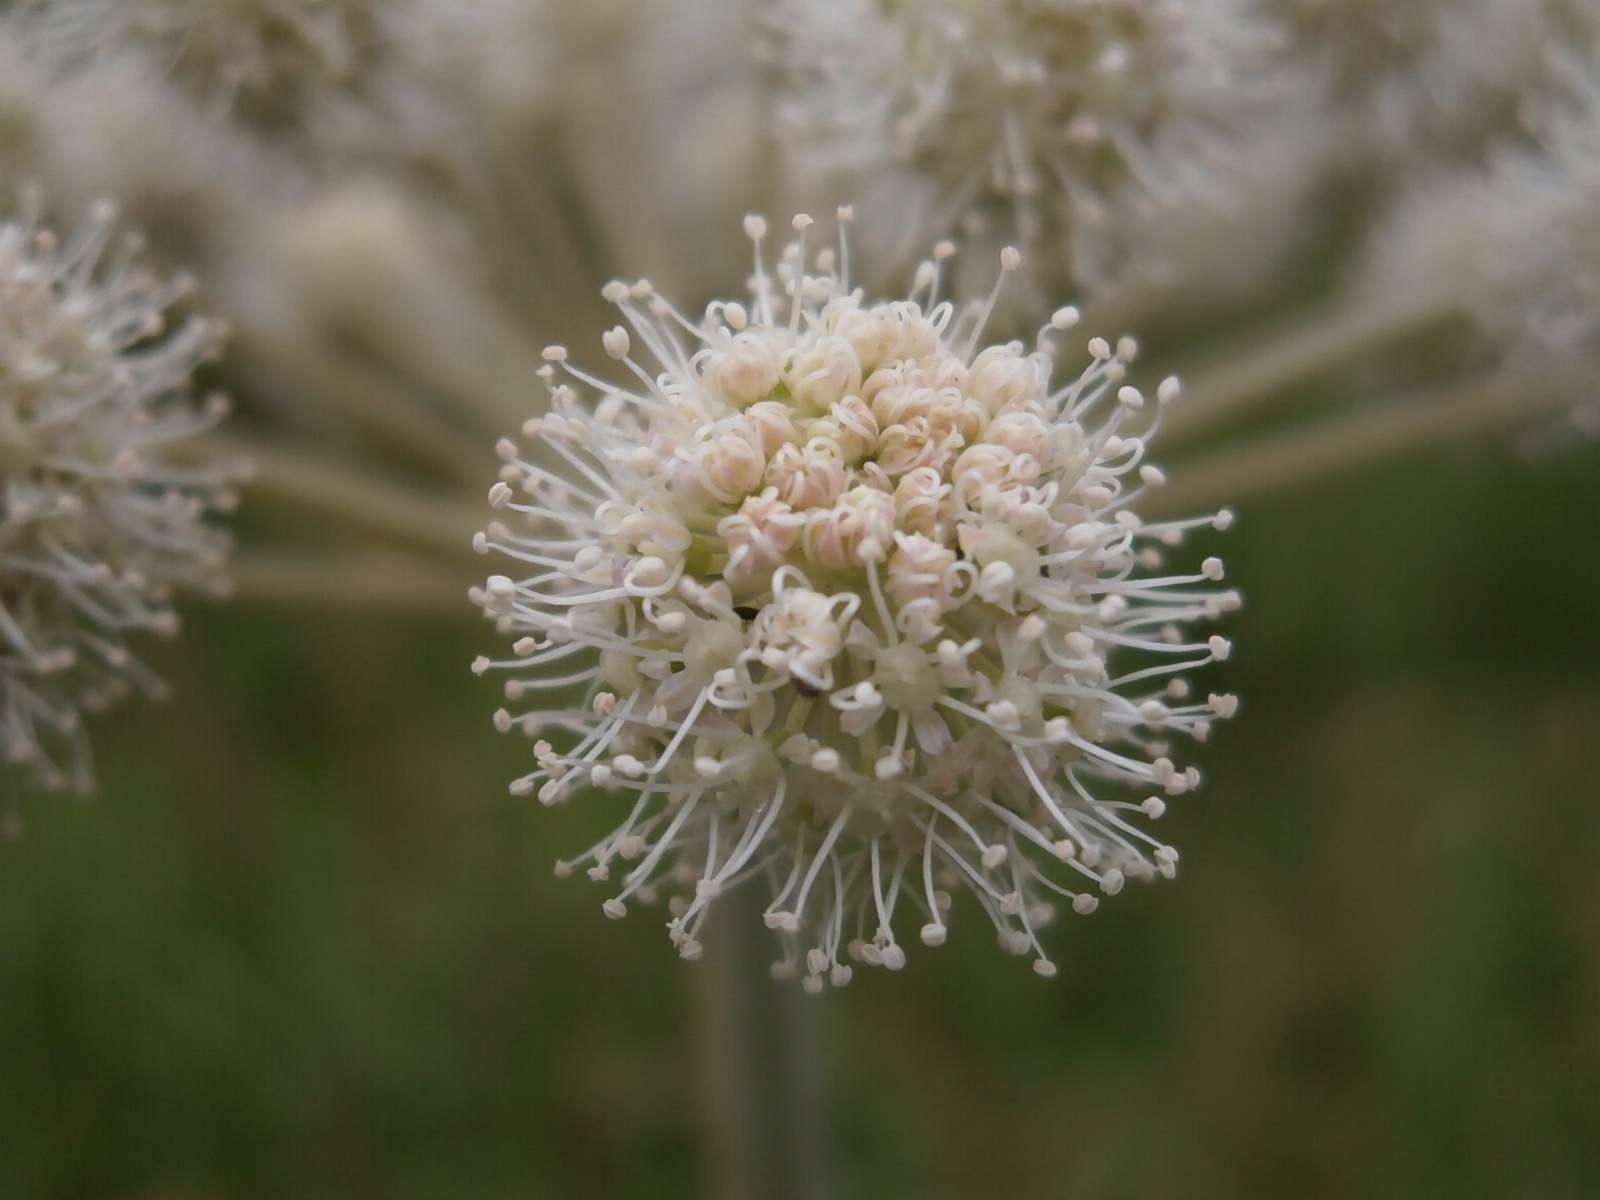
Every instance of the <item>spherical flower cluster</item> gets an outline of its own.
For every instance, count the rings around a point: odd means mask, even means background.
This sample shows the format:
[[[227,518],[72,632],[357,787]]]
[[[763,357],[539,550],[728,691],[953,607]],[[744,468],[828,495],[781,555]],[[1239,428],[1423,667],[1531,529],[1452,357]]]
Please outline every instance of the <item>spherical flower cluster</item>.
[[[169,601],[175,584],[217,591],[221,586],[227,539],[203,522],[206,511],[229,507],[228,469],[182,453],[174,444],[214,425],[227,406],[217,397],[197,408],[184,391],[190,373],[220,342],[219,324],[194,318],[165,333],[163,313],[186,289],[186,281],[157,279],[134,265],[132,238],[110,253],[112,210],[103,205],[65,247],[37,223],[37,205],[30,196],[19,218],[0,222],[0,631],[0,753],[45,786],[89,789],[93,778],[79,711],[101,709],[134,688],[158,692],[160,682],[130,655],[122,641],[126,631],[147,629],[170,637],[179,626]]]
[[[69,56],[86,51],[95,55],[118,53],[131,46],[151,52],[164,73],[201,99],[207,107],[263,129],[302,125],[321,99],[353,84],[377,51],[384,6],[365,0],[57,0],[35,19]]]
[[[1090,340],[1088,367],[1063,386],[1050,384],[1057,339],[1077,313],[1060,309],[1029,354],[1020,343],[982,346],[982,329],[1018,253],[1007,249],[989,305],[960,312],[936,298],[948,244],[921,266],[909,299],[870,305],[849,284],[847,246],[822,251],[807,274],[804,216],[774,276],[762,267],[763,221],[746,220],[757,250],[752,305],[715,301],[696,325],[642,281],[604,289],[626,319],[602,340],[630,382],[618,386],[574,366],[559,346],[546,351],[551,410],[526,424],[530,453],[502,441],[503,470],[488,499],[505,515],[475,541],[520,563],[519,578],[494,574],[472,597],[515,643],[511,661],[475,663],[517,670],[507,696],[556,693],[520,714],[502,708],[495,723],[534,736],[536,766],[510,789],[554,805],[590,788],[622,797],[628,814],[615,831],[559,870],[617,882],[608,915],[668,896],[671,936],[686,959],[700,955],[699,927],[718,895],[756,875],[771,881],[765,922],[786,941],[780,976],[803,969],[808,990],[849,981],[852,960],[896,969],[905,962],[895,915],[910,906],[925,945],[944,942],[955,889],[968,888],[1011,952],[1034,955],[1040,974],[1055,973],[1037,934],[1062,904],[1086,914],[1128,879],[1173,875],[1178,854],[1138,826],[1199,781],[1172,759],[1175,734],[1201,738],[1236,706],[1232,696],[1192,697],[1183,673],[1228,656],[1224,638],[1186,636],[1184,626],[1237,606],[1215,558],[1191,574],[1159,574],[1162,551],[1199,525],[1225,527],[1228,514],[1145,524],[1131,507],[1163,475],[1145,461],[1145,440],[1179,387],[1169,378],[1150,400],[1123,381],[1136,345]]]
[[[1255,126],[1282,91],[1275,29],[1229,0],[795,0],[777,6],[774,57],[784,78],[780,123],[800,175],[873,175],[899,189],[894,228],[917,241],[902,249],[918,254],[926,241],[957,227],[1020,242],[1036,271],[1100,288],[1171,255],[1171,240],[1204,219],[1235,210],[1262,175],[1244,170],[1270,140]],[[884,169],[897,161],[905,170],[898,179]]]
[[[1341,128],[1332,146],[1370,175],[1373,158],[1400,169],[1403,179],[1441,162],[1474,165],[1498,145],[1527,140],[1529,118],[1567,98],[1572,78],[1588,74],[1600,43],[1600,10],[1586,0],[1275,0],[1308,67],[1324,76],[1329,110]]]
[[[1409,290],[1446,296],[1459,303],[1489,334],[1507,343],[1514,356],[1532,366],[1582,363],[1589,372],[1600,350],[1600,82],[1592,81],[1576,91],[1571,103],[1537,124],[1538,145],[1504,148],[1483,168],[1432,179],[1401,199],[1373,240],[1366,265],[1365,287],[1373,297],[1403,296]]]

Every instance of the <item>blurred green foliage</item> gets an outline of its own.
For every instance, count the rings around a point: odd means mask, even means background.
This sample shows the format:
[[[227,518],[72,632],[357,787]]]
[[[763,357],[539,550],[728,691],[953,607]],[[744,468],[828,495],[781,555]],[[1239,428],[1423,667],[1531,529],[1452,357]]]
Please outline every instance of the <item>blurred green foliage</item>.
[[[1232,623],[1237,655],[1217,673],[1245,708],[1200,756],[1209,784],[1163,822],[1184,860],[1178,882],[1139,888],[1050,932],[1063,974],[1047,983],[996,949],[977,911],[958,909],[951,944],[821,999],[831,1034],[837,1172],[847,1196],[1208,1200],[1563,1199],[1600,1195],[1600,895],[1593,865],[1600,834],[1592,740],[1600,723],[1600,453],[1582,445],[1530,463],[1497,446],[1395,463],[1248,506],[1222,544],[1248,607]],[[237,608],[193,611],[187,637],[151,656],[177,688],[171,704],[130,708],[98,725],[102,795],[88,803],[20,795],[25,835],[0,851],[0,1196],[10,1200],[290,1200],[328,1197],[460,1200],[699,1195],[689,965],[677,960],[651,914],[609,923],[590,883],[553,880],[549,865],[615,822],[590,805],[552,811],[504,794],[528,749],[489,727],[496,689],[464,665],[497,640],[471,624]]]

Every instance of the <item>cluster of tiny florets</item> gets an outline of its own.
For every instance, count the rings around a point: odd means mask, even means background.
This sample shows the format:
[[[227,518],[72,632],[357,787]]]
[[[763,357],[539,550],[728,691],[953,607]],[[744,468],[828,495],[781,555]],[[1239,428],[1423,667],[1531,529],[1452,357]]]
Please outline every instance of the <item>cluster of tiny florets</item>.
[[[783,140],[803,175],[881,176],[897,162],[908,171],[894,212],[896,227],[908,237],[930,238],[959,227],[969,236],[983,230],[1042,255],[1031,266],[1093,286],[1109,283],[1158,250],[1171,226],[1191,224],[1203,211],[1236,206],[1241,129],[1276,96],[1277,39],[1270,25],[1248,18],[1232,0],[856,0],[797,0],[777,6],[774,58],[785,80],[778,112]]]
[[[1463,308],[1525,364],[1549,366],[1554,359],[1590,370],[1600,350],[1600,83],[1590,82],[1537,124],[1538,144],[1503,148],[1482,168],[1434,179],[1403,197],[1373,241],[1366,266],[1368,291],[1375,296],[1405,295],[1408,290],[1458,295]]]
[[[846,246],[805,259],[803,218],[774,275],[761,265],[762,220],[748,219],[757,252],[752,305],[718,301],[691,323],[643,281],[604,289],[627,321],[604,335],[604,348],[630,381],[621,386],[578,369],[559,346],[546,351],[550,412],[527,422],[529,452],[506,440],[490,503],[506,514],[475,542],[523,564],[519,578],[494,574],[473,598],[515,643],[513,660],[475,665],[517,670],[508,697],[548,696],[495,722],[535,738],[536,767],[511,787],[553,805],[589,788],[621,797],[628,815],[610,835],[559,870],[617,882],[608,915],[667,896],[672,939],[686,959],[700,955],[699,927],[717,896],[755,875],[771,881],[765,921],[786,940],[779,975],[803,971],[808,989],[849,981],[851,960],[898,969],[905,961],[895,914],[912,907],[923,944],[945,941],[954,890],[969,889],[1011,952],[1034,955],[1040,974],[1055,973],[1037,934],[1062,905],[1086,914],[1128,879],[1173,875],[1178,854],[1139,826],[1200,778],[1173,761],[1173,736],[1201,737],[1236,705],[1229,695],[1192,696],[1183,673],[1228,656],[1224,638],[1186,636],[1184,626],[1237,606],[1215,558],[1193,573],[1161,574],[1162,553],[1197,526],[1226,526],[1228,515],[1146,524],[1131,507],[1163,475],[1145,460],[1145,440],[1179,387],[1169,378],[1150,399],[1123,381],[1137,346],[1092,339],[1081,375],[1052,386],[1057,341],[1078,314],[1058,310],[1030,354],[1021,343],[982,346],[982,328],[996,299],[960,313],[936,296],[948,245],[922,266],[908,299],[870,305],[849,285]],[[1020,264],[1008,249],[1000,280]]]
[[[227,408],[220,397],[196,406],[185,391],[189,373],[220,343],[220,325],[192,318],[167,333],[163,313],[187,289],[186,281],[158,279],[133,264],[133,239],[112,250],[112,211],[104,205],[64,247],[38,223],[31,200],[17,219],[0,222],[0,632],[0,754],[48,787],[90,788],[93,777],[80,712],[101,709],[134,688],[158,692],[160,682],[128,653],[122,637],[133,629],[171,636],[179,626],[170,602],[175,584],[217,591],[221,586],[227,539],[204,522],[206,511],[230,506],[229,470],[183,454],[173,444],[213,426]]]
[[[56,0],[37,19],[68,55],[120,53],[130,48],[147,53],[166,76],[196,96],[206,107],[265,129],[299,125],[311,117],[321,98],[352,85],[377,48],[381,18],[387,6],[366,0]]]

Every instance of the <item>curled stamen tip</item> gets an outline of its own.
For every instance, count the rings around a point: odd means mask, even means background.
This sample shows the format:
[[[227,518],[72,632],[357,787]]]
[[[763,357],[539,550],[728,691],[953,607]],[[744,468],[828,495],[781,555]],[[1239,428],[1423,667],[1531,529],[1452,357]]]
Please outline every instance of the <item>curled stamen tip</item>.
[[[921,940],[926,946],[935,947],[942,945],[946,940],[948,931],[945,925],[938,922],[926,924],[921,928],[919,936]]]
[[[607,917],[614,920],[621,919],[627,915],[627,909],[624,902],[616,898],[610,898],[603,902],[602,909]]]
[[[1008,850],[1006,846],[998,844],[987,846],[982,852],[981,859],[982,865],[987,869],[995,869],[1007,862]]]
[[[1035,973],[1044,978],[1053,978],[1057,973],[1057,969],[1054,963],[1046,959],[1041,958],[1034,961],[1033,965],[1033,969]]]
[[[1002,269],[1009,272],[1017,270],[1021,264],[1021,254],[1015,247],[1007,246],[1002,249],[1000,254]]]
[[[764,218],[757,214],[747,214],[743,220],[743,229],[747,237],[753,240],[758,240],[764,237],[767,231],[767,224]]]
[[[801,213],[794,216],[791,223],[793,229],[797,232],[804,232],[814,221],[809,215]]]

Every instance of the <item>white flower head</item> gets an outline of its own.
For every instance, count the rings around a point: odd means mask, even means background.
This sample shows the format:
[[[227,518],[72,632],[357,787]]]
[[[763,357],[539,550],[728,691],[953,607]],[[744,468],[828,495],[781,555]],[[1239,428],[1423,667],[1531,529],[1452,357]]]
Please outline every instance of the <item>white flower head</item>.
[[[771,55],[780,68],[779,137],[801,181],[841,177],[894,192],[893,230],[875,239],[912,255],[935,238],[955,230],[1019,244],[1047,288],[1065,278],[1101,290],[1132,273],[1161,274],[1189,232],[1220,216],[1234,217],[1253,189],[1271,183],[1262,149],[1272,143],[1269,110],[1283,126],[1284,84],[1275,28],[1233,0],[796,0],[778,4],[773,20],[778,32]]]
[[[788,947],[779,975],[803,970],[808,990],[849,980],[852,961],[899,968],[905,909],[927,945],[944,941],[954,890],[969,889],[1011,952],[1034,955],[1039,973],[1054,973],[1037,933],[1062,904],[1084,914],[1129,878],[1174,874],[1177,854],[1140,826],[1199,776],[1174,764],[1171,742],[1233,712],[1232,697],[1192,701],[1183,673],[1227,656],[1228,642],[1183,631],[1238,604],[1212,558],[1196,573],[1150,574],[1164,547],[1225,516],[1147,525],[1132,510],[1144,488],[1161,482],[1144,445],[1178,386],[1170,379],[1148,400],[1124,381],[1136,344],[1092,339],[1085,369],[1053,384],[1056,342],[1077,314],[1062,308],[1028,354],[1021,343],[982,346],[982,329],[1001,289],[963,313],[938,298],[940,265],[929,260],[907,299],[871,304],[850,283],[846,244],[806,259],[803,216],[774,274],[762,264],[763,220],[746,219],[757,250],[751,304],[713,301],[700,322],[688,321],[645,281],[605,288],[625,320],[602,339],[627,382],[612,383],[547,350],[550,414],[528,421],[529,453],[503,441],[505,468],[489,499],[505,516],[476,541],[517,563],[515,577],[495,574],[473,598],[515,643],[508,668],[508,696],[549,695],[523,714],[501,709],[496,724],[534,736],[536,767],[511,789],[556,804],[590,785],[620,797],[626,816],[613,832],[558,871],[580,867],[617,888],[607,913],[668,896],[671,935],[684,957],[697,957],[704,914],[722,892],[755,876],[770,881],[766,920]],[[1001,279],[1020,266],[1008,249]]]
[[[1600,45],[1600,10],[1586,0],[1276,0],[1308,69],[1323,75],[1329,109],[1342,128],[1333,146],[1370,173],[1374,158],[1404,179],[1439,161],[1476,162],[1498,142],[1525,138],[1527,117],[1565,94],[1572,66],[1587,69]]]
[[[38,17],[59,48],[70,54],[85,51],[100,55],[130,48],[146,50],[160,59],[174,80],[220,111],[236,110],[247,122],[276,123],[321,91],[349,86],[379,47],[379,13],[384,6],[365,0],[115,0],[59,0]]]
[[[193,317],[167,331],[164,313],[187,288],[187,281],[157,279],[134,263],[135,239],[111,248],[113,211],[101,205],[65,247],[37,223],[37,199],[29,196],[18,218],[0,222],[0,633],[0,753],[49,787],[93,785],[80,711],[98,710],[135,688],[159,693],[161,683],[123,646],[126,632],[145,629],[170,637],[179,625],[170,601],[175,586],[221,591],[227,538],[204,522],[206,512],[232,507],[228,469],[176,444],[215,425],[227,408],[219,397],[196,406],[186,392],[189,373],[220,344],[221,324]]]
[[[1374,240],[1364,264],[1366,289],[1377,299],[1414,292],[1448,297],[1462,305],[1484,331],[1507,343],[1513,353],[1536,365],[1551,360],[1593,359],[1600,351],[1600,81],[1588,80],[1565,105],[1548,110],[1537,124],[1538,144],[1504,147],[1484,167],[1443,173],[1418,184],[1396,204]]]

